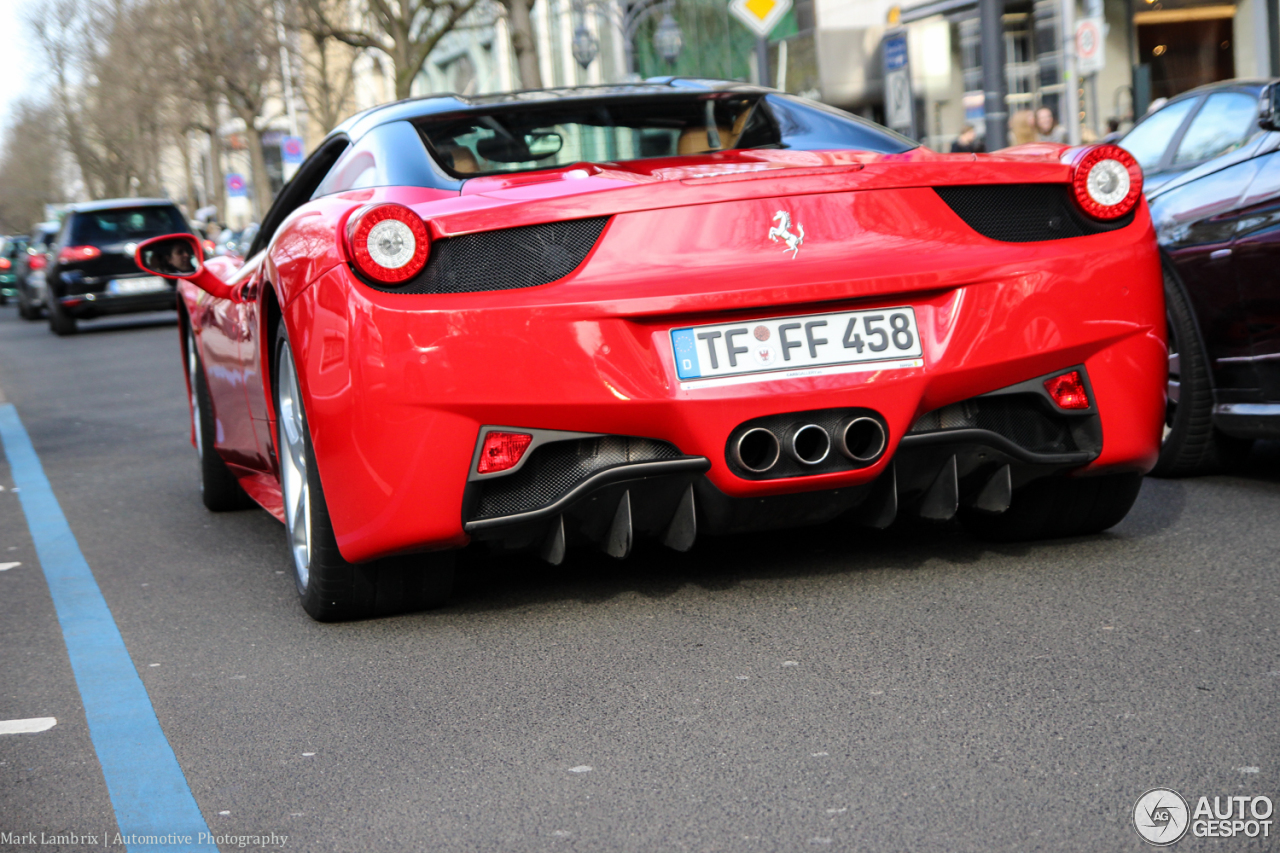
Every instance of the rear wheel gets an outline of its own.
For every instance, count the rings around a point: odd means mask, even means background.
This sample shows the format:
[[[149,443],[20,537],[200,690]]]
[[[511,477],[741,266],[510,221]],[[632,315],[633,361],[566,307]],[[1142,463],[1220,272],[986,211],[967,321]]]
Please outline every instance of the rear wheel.
[[[77,319],[65,313],[56,297],[50,295],[48,308],[50,327],[54,334],[60,336],[67,336],[77,334]]]
[[[1165,281],[1169,353],[1169,380],[1165,422],[1159,459],[1151,473],[1155,476],[1174,477],[1212,473],[1239,465],[1248,456],[1253,442],[1227,436],[1216,429],[1211,421],[1214,399],[1208,358],[1199,344],[1193,313],[1181,289],[1166,270]]]
[[[282,322],[275,345],[273,384],[277,415],[279,460],[286,526],[297,586],[303,609],[319,621],[335,621],[382,616],[425,609],[445,604],[453,588],[454,554],[450,552],[396,556],[356,565],[342,558],[329,516],[311,442],[295,366]]]
[[[220,512],[249,508],[254,504],[240,486],[236,478],[214,448],[216,429],[210,395],[193,335],[187,334],[187,367],[190,386],[192,421],[200,474],[200,489],[202,501],[209,511]]]
[[[1014,490],[1009,508],[1004,513],[993,515],[970,509],[960,510],[960,519],[967,530],[982,538],[1000,541],[1018,541],[1059,538],[1098,533],[1119,523],[1127,514],[1136,500],[1142,483],[1142,474],[1132,473],[1080,478],[1056,476],[1041,478]]]
[[[27,299],[24,291],[20,288],[18,296],[18,313],[21,318],[28,321],[34,321],[39,319],[41,314],[40,309],[30,304]]]

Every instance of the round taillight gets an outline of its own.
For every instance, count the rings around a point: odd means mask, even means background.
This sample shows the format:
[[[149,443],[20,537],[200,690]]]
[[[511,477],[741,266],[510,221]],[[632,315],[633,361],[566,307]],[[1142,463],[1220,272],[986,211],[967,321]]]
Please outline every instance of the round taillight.
[[[1142,192],[1142,171],[1135,159],[1124,149],[1114,145],[1101,145],[1083,148],[1073,163],[1072,184],[1075,201],[1085,213],[1097,219],[1110,220],[1123,216],[1133,210]]]
[[[422,219],[407,207],[392,202],[367,207],[357,211],[349,218],[347,229],[347,245],[349,258],[359,272],[371,279],[383,284],[399,284],[414,278],[425,265],[429,255],[430,238]]]

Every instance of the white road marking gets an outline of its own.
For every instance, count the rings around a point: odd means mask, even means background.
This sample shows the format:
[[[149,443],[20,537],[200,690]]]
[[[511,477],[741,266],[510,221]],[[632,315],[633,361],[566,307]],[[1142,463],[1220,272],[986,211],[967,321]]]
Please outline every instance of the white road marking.
[[[0,734],[36,733],[48,730],[55,726],[58,721],[53,716],[27,719],[0,721]]]
[[[303,758],[304,757],[310,757],[315,755],[317,753],[313,752],[306,752],[302,753]]]
[[[5,562],[0,564],[0,571],[7,571],[14,568],[21,566],[23,564],[20,562]]]
[[[1260,772],[1260,768],[1256,766],[1243,766],[1238,768],[1241,773],[1246,774],[1257,774]]]
[[[590,772],[594,769],[590,766],[586,765],[581,765],[571,768],[569,768],[568,772],[575,773],[585,773]]]
[[[148,666],[154,668],[154,667],[158,667],[161,665],[158,663],[152,663]]]
[[[228,810],[222,810],[224,811],[219,811],[218,814],[222,816],[228,816],[232,813]]]

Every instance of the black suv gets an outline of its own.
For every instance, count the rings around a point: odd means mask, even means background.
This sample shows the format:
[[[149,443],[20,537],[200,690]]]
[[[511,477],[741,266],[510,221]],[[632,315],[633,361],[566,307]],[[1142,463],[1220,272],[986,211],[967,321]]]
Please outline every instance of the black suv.
[[[169,233],[192,233],[184,217],[174,204],[168,200],[117,199],[73,205],[67,211],[46,276],[50,326],[55,335],[75,334],[77,320],[115,314],[171,309],[177,307],[173,281],[150,275],[136,265],[133,256],[138,243],[151,237]]]

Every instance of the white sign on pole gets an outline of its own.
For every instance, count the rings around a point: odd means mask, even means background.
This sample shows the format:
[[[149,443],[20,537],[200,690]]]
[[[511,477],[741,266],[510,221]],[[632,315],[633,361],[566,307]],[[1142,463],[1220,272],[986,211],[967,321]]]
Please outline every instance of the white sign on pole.
[[[1075,42],[1078,74],[1085,75],[1100,72],[1105,66],[1104,20],[1100,17],[1087,17],[1081,19],[1076,27]]]
[[[729,11],[741,22],[760,38],[766,38],[785,15],[793,6],[793,0],[732,0],[729,5]]]
[[[909,69],[902,68],[886,72],[885,81],[885,101],[886,123],[889,127],[908,134],[912,124],[912,102]]]

